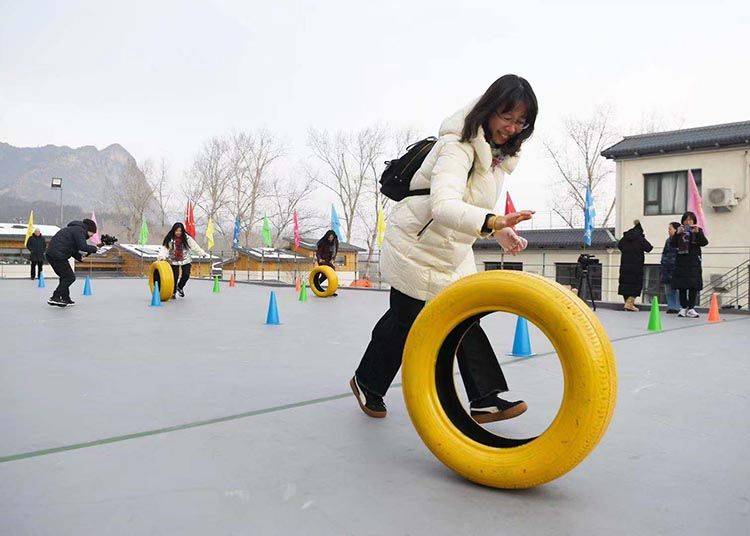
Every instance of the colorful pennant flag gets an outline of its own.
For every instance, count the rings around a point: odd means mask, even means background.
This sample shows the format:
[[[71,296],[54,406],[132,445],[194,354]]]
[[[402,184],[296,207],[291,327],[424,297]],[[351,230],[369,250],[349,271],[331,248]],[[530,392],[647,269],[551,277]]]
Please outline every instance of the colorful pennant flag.
[[[31,210],[30,213],[29,217],[26,231],[25,236],[24,246],[26,246],[29,238],[30,238],[34,231],[34,227],[33,210]]]
[[[385,216],[382,209],[378,208],[377,214],[376,231],[376,240],[378,247],[381,247],[383,242],[386,227]]]
[[[233,240],[232,243],[235,248],[239,246],[241,228],[240,227],[240,221],[239,217],[237,217],[234,224],[233,236]]]
[[[595,211],[593,199],[590,187],[588,187],[586,191],[585,204],[585,213],[584,236],[584,244],[587,246],[591,246],[594,227],[594,221],[596,213]]]
[[[263,243],[265,247],[272,247],[272,242],[273,244],[272,238],[270,222],[266,215],[264,217],[262,232]]]
[[[296,248],[299,248],[301,243],[301,237],[299,228],[298,215],[296,209],[293,214],[293,219],[294,243]]]
[[[194,240],[196,235],[195,222],[192,202],[188,201],[186,212],[185,223],[184,221],[185,230]]]
[[[212,250],[214,246],[214,225],[211,217],[209,217],[206,230],[206,234],[207,246],[209,250]]]
[[[699,227],[703,230],[704,234],[707,234],[706,225],[706,220],[702,206],[702,199],[697,187],[694,177],[691,170],[688,170],[688,198],[687,209],[695,213],[697,221],[696,222]]]
[[[332,203],[331,208],[331,228],[336,234],[339,240],[343,242],[343,239],[340,228],[340,224],[339,217],[336,210],[334,205]]]
[[[99,233],[98,232],[99,225],[98,224],[94,211],[92,210],[91,220],[96,224],[97,228],[97,232],[93,235],[90,238],[91,243],[97,245],[101,243],[101,238]]]
[[[149,230],[147,224],[145,220],[143,220],[139,235],[139,239],[138,241],[139,245],[146,245],[148,242]]]

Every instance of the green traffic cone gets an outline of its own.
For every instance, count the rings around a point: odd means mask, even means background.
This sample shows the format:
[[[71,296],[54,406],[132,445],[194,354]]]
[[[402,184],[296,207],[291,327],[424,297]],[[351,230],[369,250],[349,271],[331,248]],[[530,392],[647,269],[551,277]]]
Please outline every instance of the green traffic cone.
[[[653,297],[652,301],[647,330],[655,332],[662,332],[662,327],[659,305],[657,297]]]
[[[308,299],[307,282],[303,279],[302,283],[299,296],[299,301],[302,302],[306,302]]]
[[[218,276],[215,276],[214,279],[213,289],[213,293],[219,293],[220,291],[220,285]]]

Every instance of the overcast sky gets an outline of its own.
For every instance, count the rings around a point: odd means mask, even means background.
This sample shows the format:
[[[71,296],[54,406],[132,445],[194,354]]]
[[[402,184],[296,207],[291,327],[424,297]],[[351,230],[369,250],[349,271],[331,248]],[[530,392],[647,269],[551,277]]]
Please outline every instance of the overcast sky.
[[[639,1],[615,2],[329,1],[202,1],[188,7],[188,2],[131,1],[105,2],[0,0],[0,140],[18,146],[123,144],[137,159],[166,156],[177,181],[204,139],[237,128],[271,127],[288,140],[295,156],[304,156],[307,127],[354,130],[375,122],[417,126],[426,134],[435,132],[443,119],[483,92],[500,75],[511,72],[528,78],[539,98],[540,114],[534,138],[525,147],[517,172],[506,182],[519,208],[546,209],[551,168],[542,151],[541,138],[558,136],[562,118],[585,114],[599,103],[613,103],[619,122],[626,127],[655,112],[667,119],[679,118],[685,127],[750,119],[750,2],[676,2]]]

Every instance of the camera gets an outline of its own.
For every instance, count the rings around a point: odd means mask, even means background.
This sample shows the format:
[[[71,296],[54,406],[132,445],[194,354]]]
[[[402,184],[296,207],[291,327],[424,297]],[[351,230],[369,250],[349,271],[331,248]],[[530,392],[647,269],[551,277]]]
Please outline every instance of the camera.
[[[577,262],[578,266],[583,269],[587,269],[591,265],[599,264],[599,260],[595,256],[591,254],[587,254],[583,253],[584,254],[579,255]]]
[[[117,238],[111,235],[103,234],[105,235],[101,235],[101,245],[106,246],[111,246],[115,244],[118,240]]]

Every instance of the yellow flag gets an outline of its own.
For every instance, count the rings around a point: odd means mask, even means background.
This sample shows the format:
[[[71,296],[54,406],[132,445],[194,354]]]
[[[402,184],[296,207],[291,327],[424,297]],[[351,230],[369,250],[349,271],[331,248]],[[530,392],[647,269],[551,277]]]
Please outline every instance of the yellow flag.
[[[377,234],[376,239],[378,247],[381,247],[383,242],[386,225],[385,221],[385,217],[382,209],[378,209],[377,216],[377,222],[376,226]]]
[[[29,238],[33,234],[34,230],[33,214],[33,210],[31,210],[30,215],[28,221],[27,230],[26,230],[24,246],[26,246]]]
[[[209,216],[209,218],[206,230],[207,245],[209,250],[212,250],[214,246],[214,225],[212,220]]]

